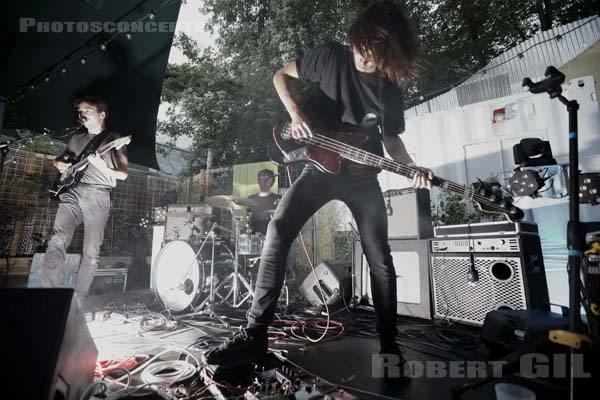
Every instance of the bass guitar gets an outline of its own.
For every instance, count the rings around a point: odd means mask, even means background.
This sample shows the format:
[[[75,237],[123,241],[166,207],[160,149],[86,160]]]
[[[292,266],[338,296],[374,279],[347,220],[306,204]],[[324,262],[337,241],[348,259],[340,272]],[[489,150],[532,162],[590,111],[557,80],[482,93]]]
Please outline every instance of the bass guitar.
[[[57,177],[53,185],[52,189],[49,190],[50,196],[55,199],[58,199],[60,195],[68,190],[68,189],[77,185],[84,173],[90,163],[88,155],[69,167]],[[131,136],[126,136],[114,140],[102,146],[92,154],[99,156],[101,156],[114,149],[118,150],[131,142]]]
[[[359,131],[335,131],[324,129],[312,129],[313,138],[294,139],[291,135],[291,123],[287,121],[282,121],[273,128],[273,143],[277,149],[271,148],[270,153],[274,162],[282,164],[301,163],[309,162],[325,173],[339,173],[341,166],[342,160],[346,159],[356,163],[366,165],[398,174],[407,178],[412,179],[419,169],[374,154],[356,147],[367,140],[368,136],[364,133]],[[522,210],[513,205],[511,197],[504,194],[499,185],[491,185],[481,181],[474,183],[471,188],[434,176],[431,184],[471,200],[484,212],[502,214],[512,222],[522,219],[524,215]],[[282,155],[275,158],[273,150],[277,150]]]

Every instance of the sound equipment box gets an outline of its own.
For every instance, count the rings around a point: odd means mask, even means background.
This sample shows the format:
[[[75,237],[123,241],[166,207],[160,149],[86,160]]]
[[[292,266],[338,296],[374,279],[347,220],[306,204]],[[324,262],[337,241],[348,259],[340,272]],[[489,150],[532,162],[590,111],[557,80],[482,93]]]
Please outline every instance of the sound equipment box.
[[[431,240],[431,267],[435,317],[481,326],[489,312],[496,310],[517,310],[544,309],[548,308],[549,298],[544,265],[539,237],[535,234],[521,234],[515,235],[487,235],[480,237],[472,237],[466,236]]]
[[[78,400],[86,389],[93,381],[97,354],[97,350],[88,330],[84,316],[81,312],[78,299],[72,289],[0,289],[0,326],[2,326],[2,345],[0,351],[2,361],[2,398],[9,399]]]
[[[431,216],[431,210],[429,190],[425,189],[420,189],[407,188],[403,189],[395,189],[387,190],[384,195],[388,217],[388,234],[389,238],[403,238],[424,239],[433,237],[433,232]]]
[[[94,278],[90,290],[90,294],[102,294],[110,292],[125,292],[127,283],[128,269],[126,265],[122,262],[118,262],[114,264],[97,268],[94,274]],[[59,277],[58,287],[75,289],[78,275],[81,254],[67,254],[65,262],[65,272]],[[43,266],[45,253],[36,253],[33,257],[27,284],[27,288],[37,288],[41,287],[41,274]]]
[[[429,268],[429,240],[390,238],[389,243],[396,273],[397,285],[397,314],[426,319],[431,319],[431,312]],[[353,247],[353,291],[354,295],[372,305],[371,282],[368,263],[361,246],[360,240],[355,240]]]
[[[541,336],[548,336],[548,331],[556,329],[561,329],[568,330],[569,326],[569,321],[567,317],[545,310],[496,310],[487,313],[481,332],[481,338],[490,351],[496,355],[502,355],[510,353],[533,341],[535,339]]]
[[[345,262],[324,261],[315,268],[316,275],[312,272],[309,273],[301,284],[299,289],[302,295],[314,306],[318,306],[322,304],[323,295],[327,305],[332,305],[341,301],[343,297],[348,298],[351,296],[350,275],[350,265]],[[322,296],[319,285],[323,292]]]

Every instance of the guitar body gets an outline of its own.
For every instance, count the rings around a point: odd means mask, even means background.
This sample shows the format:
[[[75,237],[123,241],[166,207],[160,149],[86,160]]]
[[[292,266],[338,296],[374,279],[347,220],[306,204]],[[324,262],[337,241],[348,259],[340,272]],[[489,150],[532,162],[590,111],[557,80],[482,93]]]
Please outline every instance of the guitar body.
[[[298,141],[291,137],[291,127],[289,121],[282,121],[273,128],[273,142],[269,151],[269,155],[273,162],[283,165],[298,163],[310,163],[323,172],[335,174],[340,172],[342,162],[345,158],[338,152],[328,150],[327,148],[309,144]],[[360,132],[352,131],[346,132],[336,131],[327,133],[329,138],[352,146],[356,146],[366,141],[369,137],[365,134]],[[318,133],[320,129],[317,128],[312,131]]]
[[[51,198],[58,200],[60,195],[64,193],[69,189],[77,185],[81,179],[84,173],[85,169],[77,171],[73,174],[61,174],[57,175],[52,187],[49,191]]]
[[[94,152],[83,154],[83,157],[76,157],[72,154],[70,154],[61,161],[66,162],[71,162],[72,164],[68,169],[61,174],[57,176],[52,188],[49,191],[50,197],[56,200],[59,200],[59,196],[70,188],[75,186],[79,183],[89,164],[88,157],[89,154],[95,154],[99,157],[115,148],[117,150],[131,142],[131,136],[126,136],[114,140],[104,145]]]

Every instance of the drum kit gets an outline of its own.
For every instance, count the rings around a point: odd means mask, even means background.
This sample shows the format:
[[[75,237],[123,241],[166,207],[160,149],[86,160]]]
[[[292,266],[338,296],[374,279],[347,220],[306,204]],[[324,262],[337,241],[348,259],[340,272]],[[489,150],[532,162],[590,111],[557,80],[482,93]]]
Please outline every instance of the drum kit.
[[[165,213],[164,223],[165,231],[160,251],[153,262],[152,273],[152,286],[157,297],[169,311],[203,313],[227,325],[214,311],[215,303],[225,303],[234,308],[238,308],[251,299],[253,290],[252,284],[242,272],[240,267],[242,259],[256,263],[259,259],[264,242],[264,236],[259,233],[242,233],[240,228],[242,217],[234,214],[235,210],[243,210],[257,206],[255,202],[249,199],[228,195],[221,195],[205,198],[205,205],[191,206],[170,206]],[[229,210],[235,227],[231,230],[210,221],[213,207]],[[231,241],[229,247],[227,241],[217,236],[217,232],[224,236],[231,235]],[[229,248],[233,245],[234,251]]]

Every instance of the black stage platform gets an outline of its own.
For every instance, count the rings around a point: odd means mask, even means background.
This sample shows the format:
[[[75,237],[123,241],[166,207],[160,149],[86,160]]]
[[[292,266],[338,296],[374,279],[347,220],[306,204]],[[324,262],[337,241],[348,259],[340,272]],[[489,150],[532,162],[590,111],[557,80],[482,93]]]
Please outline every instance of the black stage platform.
[[[466,366],[476,361],[487,362],[492,357],[479,340],[479,328],[443,322],[434,324],[430,321],[400,317],[398,341],[406,358],[412,365],[413,378],[406,383],[375,377],[373,356],[378,354],[379,344],[374,332],[375,320],[373,312],[366,309],[351,310],[343,306],[330,310],[335,325],[324,341],[315,344],[291,337],[291,325],[293,320],[306,323],[306,331],[315,339],[322,331],[312,325],[317,320],[319,326],[325,324],[325,320],[303,312],[303,307],[291,307],[278,313],[278,317],[286,322],[275,322],[270,346],[279,356],[260,366],[248,366],[246,373],[212,368],[205,371],[216,380],[226,379],[221,383],[242,388],[249,386],[249,391],[224,392],[224,397],[272,398],[275,394],[269,385],[259,386],[256,378],[262,371],[274,368],[289,372],[303,370],[302,377],[314,375],[315,391],[321,385],[329,389],[330,398],[359,399],[389,398],[398,399],[452,399],[451,388],[467,382]],[[82,302],[89,328],[99,350],[99,361],[136,354],[155,355],[170,348],[175,353],[184,348],[199,359],[203,352],[220,344],[245,322],[245,310],[222,307],[218,309],[218,315],[225,317],[231,328],[225,328],[216,321],[202,315],[186,314],[171,314],[164,310],[149,291],[141,291],[89,297]],[[564,386],[541,385],[539,381],[518,379],[507,372],[503,377],[462,395],[463,399],[495,399],[494,385],[499,382],[514,381],[534,391],[538,399],[565,399]],[[188,398],[210,398],[215,396],[205,391],[202,396]],[[277,397],[299,399],[303,396],[292,397],[279,392]],[[343,324],[343,333],[339,324]]]

